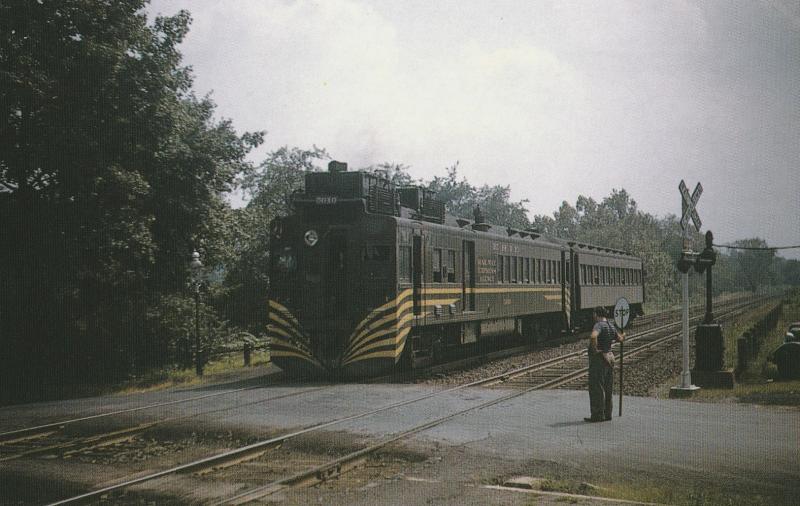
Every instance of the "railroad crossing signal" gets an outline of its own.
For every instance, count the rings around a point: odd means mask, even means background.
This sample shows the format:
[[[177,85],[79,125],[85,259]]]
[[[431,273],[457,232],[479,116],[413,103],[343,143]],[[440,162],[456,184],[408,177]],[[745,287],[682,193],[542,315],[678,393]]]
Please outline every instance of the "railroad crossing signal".
[[[700,230],[702,223],[696,210],[696,206],[702,193],[703,189],[702,185],[698,182],[691,196],[689,195],[688,188],[683,180],[680,181],[679,187],[682,197],[682,217],[680,223],[683,230],[688,233],[688,226],[690,217],[698,232]]]

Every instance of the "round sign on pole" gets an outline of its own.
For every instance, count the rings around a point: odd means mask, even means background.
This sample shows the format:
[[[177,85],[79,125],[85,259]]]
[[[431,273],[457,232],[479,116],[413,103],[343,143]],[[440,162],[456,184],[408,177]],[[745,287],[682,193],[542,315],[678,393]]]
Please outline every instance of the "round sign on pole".
[[[627,325],[629,320],[630,314],[630,306],[628,301],[624,297],[620,297],[617,301],[614,308],[614,313],[613,315],[616,326],[622,331]]]

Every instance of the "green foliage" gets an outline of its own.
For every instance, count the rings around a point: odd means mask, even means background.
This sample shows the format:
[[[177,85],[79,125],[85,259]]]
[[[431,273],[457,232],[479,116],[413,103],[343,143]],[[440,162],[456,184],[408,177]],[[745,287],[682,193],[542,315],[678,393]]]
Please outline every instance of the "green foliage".
[[[269,261],[269,224],[274,218],[287,215],[290,211],[292,194],[303,188],[305,172],[322,170],[320,163],[330,157],[325,150],[315,146],[308,150],[284,147],[270,153],[256,169],[249,172],[243,177],[243,188],[251,199],[245,208],[234,210],[230,215],[231,236],[228,244],[232,250],[226,272],[221,308],[226,318],[234,324],[246,328],[256,335],[263,333],[266,317],[266,299],[269,287],[268,271]]]
[[[0,113],[6,120],[0,128],[0,273],[3,282],[0,298],[5,324],[3,339],[14,351],[14,362],[2,365],[4,375],[30,371],[26,363],[35,357],[43,370],[59,381],[84,375],[120,376],[147,355],[163,361],[151,350],[160,348],[160,333],[146,324],[149,314],[159,311],[162,297],[185,290],[189,255],[194,247],[202,249],[205,264],[212,267],[226,259],[228,207],[223,197],[251,167],[245,159],[247,152],[262,141],[262,133],[237,134],[229,121],[214,121],[212,101],[192,95],[192,73],[180,64],[178,46],[188,31],[190,19],[186,11],[148,23],[143,11],[144,1],[98,2],[84,0],[56,2],[3,1],[0,5]]]
[[[773,284],[776,280],[776,275],[773,264],[775,254],[774,250],[732,250],[730,254],[730,262],[734,270],[734,281],[736,285],[751,292],[755,292],[763,285]],[[732,245],[753,248],[766,248],[768,244],[764,240],[756,238],[735,241]]]
[[[523,229],[528,228],[530,224],[525,206],[526,200],[515,202],[510,201],[510,187],[497,185],[493,186],[485,185],[479,188],[474,187],[464,178],[458,179],[458,161],[452,166],[447,169],[447,176],[436,176],[424,186],[436,193],[436,198],[444,202],[448,213],[456,216],[472,218],[475,207],[479,205],[487,222]]]
[[[675,263],[679,257],[681,248],[679,224],[673,215],[660,219],[639,210],[637,204],[624,189],[619,190],[613,189],[610,195],[599,202],[589,197],[579,196],[574,207],[564,200],[553,216],[540,215],[534,216],[533,225],[548,235],[627,251],[643,259],[646,273],[646,293],[651,305],[661,307],[669,305],[677,300],[678,295]]]
[[[415,185],[415,182],[408,172],[409,167],[405,164],[385,162],[380,164],[368,166],[359,170],[376,174],[389,180],[398,187]]]

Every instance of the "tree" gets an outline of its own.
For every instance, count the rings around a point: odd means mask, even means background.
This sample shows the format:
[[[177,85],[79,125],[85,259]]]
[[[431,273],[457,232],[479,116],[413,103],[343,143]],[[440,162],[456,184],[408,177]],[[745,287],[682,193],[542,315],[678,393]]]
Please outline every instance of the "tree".
[[[773,266],[775,255],[774,250],[762,249],[768,247],[767,242],[759,238],[751,238],[733,242],[733,246],[748,248],[760,248],[754,249],[731,250],[731,257],[735,271],[735,283],[741,289],[745,289],[755,293],[762,286],[775,283],[775,272]]]
[[[258,167],[243,177],[243,187],[250,200],[245,208],[233,211],[232,220],[235,231],[230,242],[235,251],[232,255],[233,260],[227,267],[223,300],[226,317],[236,324],[246,328],[255,334],[262,332],[266,316],[265,302],[269,287],[268,267],[269,263],[269,224],[274,218],[288,215],[291,209],[291,194],[304,188],[304,177],[306,173],[322,170],[320,162],[330,158],[326,150],[314,146],[310,150],[284,146],[268,154]]]
[[[493,186],[485,185],[479,188],[474,187],[464,178],[458,179],[458,162],[447,169],[447,176],[436,176],[424,186],[436,193],[436,198],[444,202],[448,213],[456,216],[472,218],[475,207],[479,205],[487,221],[499,225],[524,229],[531,226],[525,206],[526,200],[512,202],[510,198],[510,187],[497,185]]]
[[[190,19],[186,12],[147,23],[143,0],[35,2],[21,1],[0,2],[0,113],[6,119],[0,126],[0,272],[4,284],[0,300],[4,321],[3,338],[15,361],[3,365],[1,374],[32,373],[26,359],[52,374],[120,375],[151,360],[159,360],[160,338],[144,325],[148,308],[157,307],[160,294],[185,290],[189,254],[194,247],[203,247],[206,265],[214,266],[224,241],[216,226],[227,211],[223,196],[250,167],[243,157],[263,139],[260,132],[237,135],[230,122],[213,120],[214,103],[193,95],[191,70],[181,66],[177,47],[188,31]]]
[[[368,166],[360,170],[379,175],[387,179],[397,186],[399,187],[415,185],[415,182],[408,172],[409,167],[406,164],[385,162],[380,164]]]

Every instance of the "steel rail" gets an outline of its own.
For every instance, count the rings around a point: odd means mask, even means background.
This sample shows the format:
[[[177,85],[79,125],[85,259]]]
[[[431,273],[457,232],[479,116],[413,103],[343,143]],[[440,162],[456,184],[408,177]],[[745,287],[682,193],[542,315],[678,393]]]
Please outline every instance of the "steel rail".
[[[216,503],[216,505],[243,504],[271,495],[287,488],[301,484],[308,484],[320,482],[339,475],[356,466],[365,460],[366,456],[392,443],[442,424],[454,418],[478,409],[489,407],[526,394],[533,391],[557,385],[564,381],[569,381],[587,373],[589,368],[585,368],[544,383],[533,385],[495,399],[475,405],[396,434],[377,443],[335,459],[323,464],[282,479],[242,492],[232,497]],[[672,334],[645,344],[645,346],[635,349],[633,354],[651,346],[674,338],[677,333]],[[757,300],[739,306],[744,307],[761,302]],[[735,312],[740,307],[734,307],[724,315]]]
[[[472,382],[433,392],[415,398],[397,402],[372,410],[331,420],[310,426],[293,432],[271,438],[242,447],[203,458],[153,473],[128,480],[76,496],[50,503],[50,506],[76,503],[131,486],[164,477],[181,472],[204,468],[212,467],[216,464],[239,458],[246,454],[250,454],[263,448],[269,448],[301,435],[317,431],[343,423],[426,400],[452,392],[484,384],[485,380],[478,380]]]
[[[233,459],[241,459],[244,455],[252,454],[258,450],[271,448],[293,438],[340,424],[422,401],[456,391],[477,386],[482,386],[507,376],[507,372],[434,392],[408,400],[394,403],[372,410],[331,420],[304,428],[293,432],[271,438],[242,447],[206,457],[160,471],[128,480],[76,496],[53,502],[49,506],[77,503],[128,487],[161,478],[181,472],[212,467],[217,464],[223,464]],[[493,405],[542,387],[535,386],[523,389],[484,404],[463,410],[452,415],[448,419],[473,410]],[[582,351],[571,354],[579,356],[587,352]],[[541,364],[535,364],[522,369],[530,369]],[[544,362],[552,362],[558,358]],[[416,428],[420,431],[426,429]]]
[[[652,340],[645,340],[645,335],[640,335],[626,339],[626,343],[636,343],[636,347],[626,351],[626,356],[635,356],[642,352],[675,339],[680,336],[680,330]],[[548,380],[542,383],[538,383],[534,388],[541,389],[562,386],[588,374],[588,366],[565,374],[556,378]],[[767,298],[760,298],[736,305],[721,313],[719,317],[723,318],[743,308],[764,302]],[[570,358],[587,354],[586,350],[580,352],[576,352],[567,356],[560,357],[564,363]],[[650,331],[646,334],[651,334],[657,331],[662,330],[670,326],[680,325],[680,321],[672,324],[666,325]],[[526,371],[516,375],[516,377],[522,376],[542,368],[537,368]],[[700,318],[700,315],[692,318],[695,319]]]
[[[52,454],[62,451],[69,453],[74,453],[130,439],[135,435],[162,424],[179,421],[206,415],[212,415],[217,413],[233,411],[245,407],[285,398],[319,391],[331,388],[330,386],[325,386],[273,396],[228,407],[218,408],[194,413],[163,418],[156,421],[88,436],[42,447],[25,449],[17,453],[6,456],[0,458],[0,462],[5,462],[31,456]]]
[[[31,427],[17,429],[9,431],[0,432],[0,444],[17,441],[38,436],[49,431],[62,429],[66,425],[112,416],[172,405],[200,400],[260,388],[257,386],[249,386],[221,392],[216,392],[188,398],[184,399],[179,399],[130,408],[121,409],[77,418],[58,421]]]
[[[171,401],[167,401],[133,408],[128,408],[71,419],[62,420],[36,426],[16,429],[10,431],[0,432],[0,445],[7,443],[38,437],[45,437],[52,434],[67,425],[85,421],[161,407],[199,400],[212,397],[225,395],[258,388],[260,388],[256,386],[242,388]],[[477,362],[488,361],[511,356],[531,350],[532,346],[521,346],[515,348],[500,350],[483,355],[461,359],[421,370],[426,373],[437,372],[445,366],[459,367]],[[675,311],[670,309],[641,317],[637,323],[641,324],[650,319],[656,320],[664,315]],[[395,376],[382,376],[371,379],[370,382],[384,381]]]

